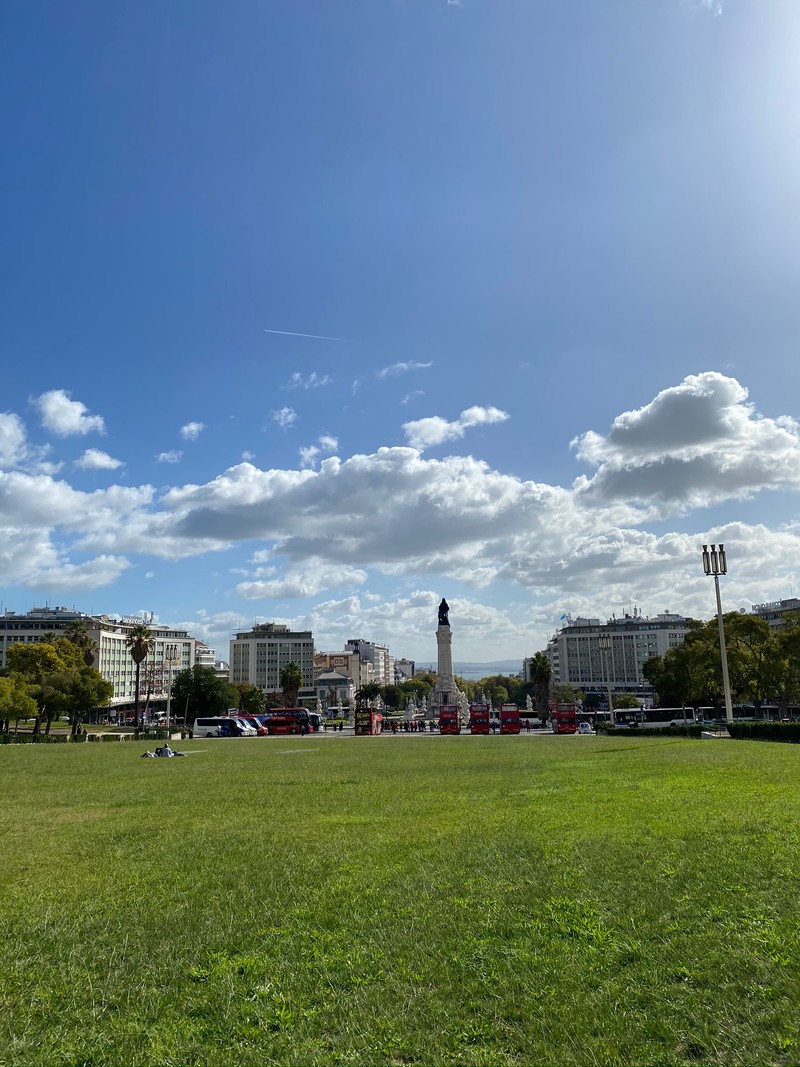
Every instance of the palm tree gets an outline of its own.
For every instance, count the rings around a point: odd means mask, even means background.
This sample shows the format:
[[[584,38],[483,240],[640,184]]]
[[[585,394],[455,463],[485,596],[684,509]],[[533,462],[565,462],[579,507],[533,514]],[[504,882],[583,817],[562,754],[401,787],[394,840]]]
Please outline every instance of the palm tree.
[[[280,681],[285,707],[295,707],[297,703],[300,688],[302,687],[304,681],[301,669],[296,663],[290,662],[280,670]]]
[[[136,666],[135,687],[135,734],[138,738],[139,725],[140,670],[141,664],[155,645],[150,629],[145,623],[138,623],[132,626],[126,638],[125,643]]]
[[[538,716],[543,724],[547,721],[549,714],[550,681],[552,672],[551,663],[546,653],[540,651],[535,654],[530,661],[529,670],[530,681],[533,688],[533,700]]]
[[[86,666],[92,666],[94,662],[94,657],[98,647],[97,643],[91,638],[87,624],[83,619],[75,619],[69,623],[65,629],[65,636],[81,650]]]
[[[381,686],[376,683],[368,683],[356,692],[356,702],[360,705],[373,703],[381,694]]]

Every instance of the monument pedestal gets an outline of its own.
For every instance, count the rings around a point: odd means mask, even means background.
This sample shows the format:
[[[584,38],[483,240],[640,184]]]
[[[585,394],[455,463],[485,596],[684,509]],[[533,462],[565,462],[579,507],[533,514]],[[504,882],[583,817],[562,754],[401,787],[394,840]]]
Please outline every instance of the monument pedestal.
[[[437,677],[435,687],[429,698],[429,717],[433,718],[438,717],[439,709],[442,705],[459,705],[463,695],[457,687],[453,676],[452,655],[452,632],[449,624],[440,624],[437,629],[437,647],[438,651],[437,666]]]

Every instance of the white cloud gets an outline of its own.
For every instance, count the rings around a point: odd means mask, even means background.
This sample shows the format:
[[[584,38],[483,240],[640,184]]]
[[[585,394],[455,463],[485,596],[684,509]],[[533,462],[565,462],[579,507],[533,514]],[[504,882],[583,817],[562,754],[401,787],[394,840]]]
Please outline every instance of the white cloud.
[[[182,458],[183,454],[182,450],[171,450],[157,453],[155,457],[156,462],[174,464],[179,463]]]
[[[397,376],[407,373],[413,370],[426,369],[434,365],[432,361],[424,363],[422,362],[408,361],[410,362],[399,362],[385,367],[376,372],[379,379]]]
[[[297,412],[293,409],[289,407],[283,407],[283,408],[271,411],[271,418],[282,428],[287,428],[293,424],[297,419]]]
[[[113,470],[124,466],[123,462],[112,457],[102,450],[92,449],[87,449],[79,459],[74,462],[76,466],[83,469],[106,470]]]
[[[466,429],[476,426],[503,422],[509,418],[507,413],[494,407],[474,406],[462,412],[459,419],[451,422],[438,416],[431,417],[405,423],[403,427],[408,443],[413,447],[422,450],[455,439],[463,437]]]
[[[299,388],[308,389],[326,386],[332,382],[332,378],[328,375],[320,375],[313,371],[308,377],[304,378],[299,372],[295,372],[291,376],[289,380],[283,388],[289,390]]]
[[[327,562],[309,559],[299,568],[280,573],[274,568],[265,568],[258,572],[256,579],[239,583],[236,587],[236,593],[247,599],[282,599],[311,597],[328,590],[364,584],[368,579],[367,572],[362,569],[348,566],[334,565]]]
[[[19,417],[12,413],[0,413],[0,467],[5,468],[17,466],[24,456],[26,451],[26,435],[24,425]]]
[[[82,435],[95,431],[101,434],[105,433],[104,420],[101,416],[88,415],[86,406],[78,401],[71,401],[69,393],[63,390],[52,390],[42,394],[33,401],[40,411],[43,426],[57,436]]]
[[[404,405],[415,399],[422,397],[426,395],[423,390],[415,390],[406,394],[402,397],[400,403]]]
[[[206,427],[204,423],[193,421],[183,425],[180,429],[180,434],[183,439],[189,441],[196,441],[201,433]]]
[[[242,452],[241,457],[242,460],[247,462],[251,461],[255,458],[255,454],[247,450]]]
[[[299,454],[302,468],[313,467],[317,460],[323,455],[329,455],[336,452],[338,448],[338,439],[329,435],[323,435],[318,438],[318,444],[299,448]]]
[[[647,406],[618,415],[606,437],[590,430],[572,442],[579,458],[598,468],[592,478],[580,477],[575,482],[576,491],[585,503],[606,505],[613,501],[627,501],[655,514],[670,515],[730,498],[745,498],[764,488],[800,488],[800,424],[790,417],[764,418],[747,401],[748,392],[738,382],[715,371],[687,376],[681,384],[661,391]]]

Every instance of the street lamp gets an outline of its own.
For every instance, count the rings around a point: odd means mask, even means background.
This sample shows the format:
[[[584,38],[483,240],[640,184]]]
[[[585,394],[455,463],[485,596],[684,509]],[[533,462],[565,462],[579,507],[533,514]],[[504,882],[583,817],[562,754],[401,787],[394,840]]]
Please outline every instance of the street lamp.
[[[168,667],[167,701],[166,714],[166,727],[168,731],[170,727],[171,692],[172,682],[172,671],[174,663],[178,661],[177,648],[176,644],[170,644],[165,647],[164,662]]]
[[[602,658],[605,662],[605,671],[607,690],[609,724],[613,726],[613,709],[612,694],[610,672],[608,664],[608,654],[611,650],[612,637],[608,634],[602,634],[598,636],[598,644]]]
[[[726,557],[723,544],[716,545],[712,544],[709,549],[708,545],[703,545],[702,556],[704,571],[707,576],[713,575],[715,584],[721,658],[727,722],[732,724],[733,716],[726,647],[719,583],[719,574],[725,575],[727,571]]]

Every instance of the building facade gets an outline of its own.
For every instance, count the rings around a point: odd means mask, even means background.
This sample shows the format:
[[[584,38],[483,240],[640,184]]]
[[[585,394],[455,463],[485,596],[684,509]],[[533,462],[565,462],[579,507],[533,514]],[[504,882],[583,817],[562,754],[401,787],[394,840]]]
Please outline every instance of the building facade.
[[[273,623],[255,625],[251,630],[237,632],[230,643],[229,680],[233,683],[247,683],[258,686],[266,694],[281,693],[280,674],[284,667],[293,662],[297,665],[303,675],[303,696],[310,689],[313,694],[314,678],[314,659],[313,636],[311,631],[291,631],[287,626]]]
[[[111,712],[134,707],[136,666],[131,657],[126,641],[133,627],[145,621],[140,617],[91,616],[65,607],[32,608],[28,613],[6,612],[0,619],[0,667],[5,667],[8,648],[17,642],[30,643],[41,642],[48,634],[64,637],[73,623],[81,622],[95,647],[93,664],[102,676],[114,686],[114,693],[110,703]],[[194,666],[195,641],[183,630],[150,623],[153,646],[139,668],[140,709],[147,705],[161,707],[166,700],[170,677],[179,671]]]
[[[650,618],[635,612],[619,619],[613,618],[604,624],[598,619],[578,618],[571,620],[549,640],[546,652],[552,667],[551,685],[568,684],[586,693],[605,694],[610,686],[612,692],[653,696],[653,690],[642,674],[642,667],[647,660],[655,656],[664,656],[670,649],[682,644],[688,630],[688,619],[676,614],[666,613]],[[530,660],[525,660],[525,678],[530,678]]]
[[[372,668],[372,676],[371,681],[383,687],[390,684],[394,684],[394,660],[389,651],[388,646],[367,641],[363,639],[351,639],[346,642],[345,650],[357,653],[362,664],[370,664]],[[359,687],[369,683],[359,679]]]

